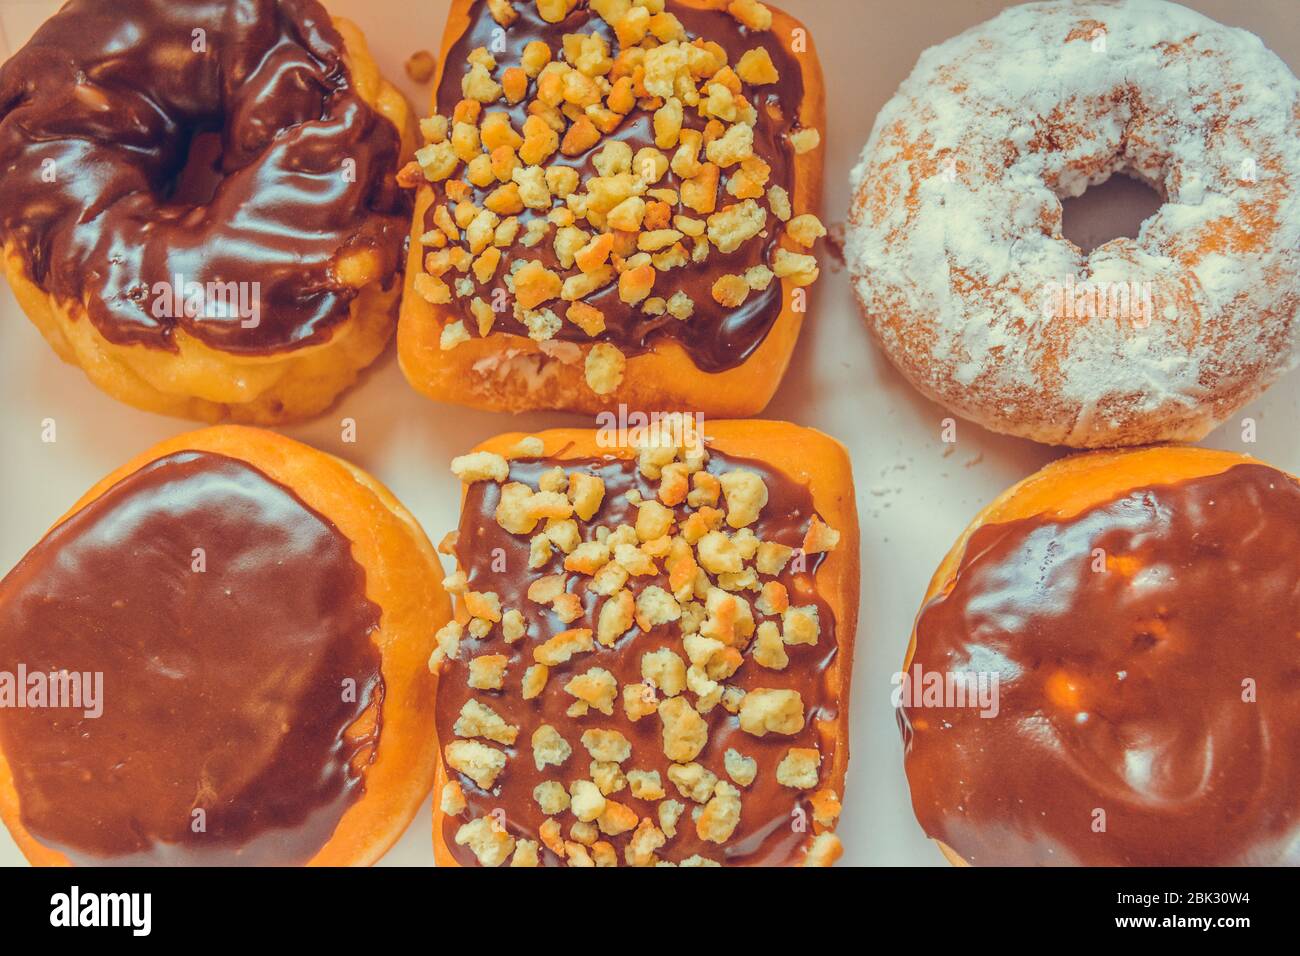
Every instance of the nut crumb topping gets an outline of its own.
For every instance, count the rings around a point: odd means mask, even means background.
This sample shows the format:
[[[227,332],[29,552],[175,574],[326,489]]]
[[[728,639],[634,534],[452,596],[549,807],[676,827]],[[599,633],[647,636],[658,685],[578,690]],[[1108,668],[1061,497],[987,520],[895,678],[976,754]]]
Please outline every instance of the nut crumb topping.
[[[622,384],[628,352],[645,346],[633,332],[638,314],[698,323],[705,308],[713,321],[766,291],[774,277],[790,288],[809,284],[819,276],[815,258],[793,250],[810,248],[826,232],[811,210],[791,210],[789,181],[798,156],[818,147],[820,134],[783,115],[782,70],[797,71],[797,60],[773,42],[771,10],[755,0],[733,0],[723,13],[676,14],[664,0],[608,0],[578,11],[571,0],[488,0],[485,9],[497,32],[546,38],[465,49],[463,70],[448,72],[438,93],[439,112],[419,122],[423,144],[398,179],[404,186],[432,185],[433,195],[421,236],[422,270],[412,279],[415,293],[431,304],[455,309],[441,329],[440,349],[452,350],[475,338],[499,333],[526,336],[540,343],[560,338],[582,345],[585,382],[595,395],[612,395]],[[684,23],[713,17],[728,44],[693,34]],[[709,277],[698,289],[673,273],[703,270]],[[572,14],[582,14],[572,33],[548,25],[564,22]],[[782,296],[763,302],[782,306]]]
[[[450,841],[485,865],[713,865],[724,859],[727,846],[801,815],[809,832],[792,862],[832,861],[838,845],[822,838],[837,824],[841,804],[826,775],[832,755],[814,720],[828,703],[819,669],[834,656],[834,620],[815,590],[818,556],[839,545],[839,535],[814,512],[807,491],[758,462],[733,460],[708,449],[691,430],[692,419],[677,416],[637,443],[633,457],[568,461],[544,458],[545,442],[524,439],[508,458],[480,451],[456,458],[452,469],[467,487],[466,514],[451,544],[460,566],[448,579],[458,604],[458,621],[439,632],[440,726],[451,726],[443,757],[451,778],[440,798]],[[505,824],[493,810],[508,807]]]

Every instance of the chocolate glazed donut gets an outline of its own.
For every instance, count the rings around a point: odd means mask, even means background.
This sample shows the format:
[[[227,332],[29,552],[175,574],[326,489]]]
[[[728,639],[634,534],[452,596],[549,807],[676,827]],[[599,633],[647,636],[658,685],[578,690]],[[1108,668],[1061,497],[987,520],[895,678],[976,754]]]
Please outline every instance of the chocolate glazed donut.
[[[33,865],[345,865],[374,863],[400,835],[430,789],[435,768],[434,679],[427,668],[435,631],[451,617],[435,552],[413,517],[372,477],[343,461],[268,431],[223,426],[175,436],[98,482],[0,582],[0,817]]]
[[[683,418],[608,439],[591,430],[568,429],[498,435],[452,463],[463,484],[461,523],[441,546],[457,560],[448,585],[458,596],[457,619],[438,635],[436,723],[444,756],[435,782],[434,849],[437,865],[728,865],[831,865],[843,851],[837,835],[849,756],[849,704],[859,585],[858,528],[850,461],[837,442],[813,430],[771,420],[711,421],[707,439]],[[573,488],[571,518],[549,525],[561,541],[546,553],[534,543],[547,529],[539,520],[527,531],[511,517],[524,494],[564,484]],[[705,526],[732,529],[742,570],[734,577],[690,556]],[[606,801],[586,835],[570,798],[552,802],[557,786],[575,793],[589,785]],[[682,750],[673,713],[695,715],[695,737]],[[785,718],[758,726],[756,714],[777,699]],[[711,583],[758,579],[763,583],[728,591]],[[639,562],[635,577],[619,575],[620,561]],[[485,667],[500,667],[499,680],[485,679]]]
[[[135,405],[190,417],[273,421],[318,412],[378,353],[390,332],[409,207],[394,178],[411,121],[400,95],[379,77],[357,28],[332,18],[316,0],[208,3],[131,0],[110,4],[72,0],[0,69],[0,187],[6,198],[0,222],[7,271],[21,302],[63,357],[83,365],[100,387]]]
[[[379,655],[370,640],[381,610],[365,596],[365,573],[349,553],[349,542],[332,523],[247,464],[224,456],[188,451],[162,457],[115,487],[41,541],[0,588],[0,658],[9,672],[48,673],[75,660],[82,674],[101,673],[111,700],[95,702],[102,713],[64,717],[57,710],[19,708],[0,723],[0,742],[14,775],[26,830],[78,862],[298,864],[313,856],[363,789],[362,769],[372,760],[380,729],[371,716],[367,730],[348,730],[384,697]],[[194,587],[206,578],[185,571],[195,541],[213,555],[212,587]],[[344,680],[356,682],[356,695],[338,693]]]
[[[911,681],[898,712],[916,818],[952,861],[979,865],[1084,865],[1129,866],[1300,865],[1300,660],[1297,633],[1300,607],[1300,484],[1287,474],[1244,456],[1196,448],[1158,447],[1137,452],[1080,456],[1054,463],[1002,496],[973,523],[938,571],[918,618],[905,670]],[[996,677],[993,698],[978,705],[939,691],[975,677],[986,684]]]
[[[803,25],[775,7],[715,0],[667,0],[646,22],[647,7],[615,3],[494,3],[454,0],[444,34],[432,118],[420,124],[425,141],[404,179],[417,187],[398,337],[399,362],[411,385],[436,400],[509,411],[545,408],[595,412],[622,404],[632,408],[698,409],[713,417],[755,415],[770,400],[788,363],[805,314],[807,288],[821,272],[809,250],[825,230],[816,215],[821,193],[825,100],[819,59]]]

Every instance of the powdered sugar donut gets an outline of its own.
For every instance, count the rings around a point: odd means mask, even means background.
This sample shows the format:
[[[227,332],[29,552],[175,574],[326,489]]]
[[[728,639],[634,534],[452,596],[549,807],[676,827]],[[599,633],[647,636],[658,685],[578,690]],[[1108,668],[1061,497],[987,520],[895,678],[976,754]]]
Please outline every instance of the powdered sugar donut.
[[[1257,37],[1163,0],[1049,2],[1015,7],[927,52],[879,115],[854,174],[847,251],[856,292],[882,348],[918,389],[991,430],[1085,448],[1199,438],[1296,364],[1300,272],[1300,81]],[[1062,235],[1062,198],[1077,196],[1119,171],[1148,182],[1166,201],[1133,238],[1115,238],[1087,254]]]

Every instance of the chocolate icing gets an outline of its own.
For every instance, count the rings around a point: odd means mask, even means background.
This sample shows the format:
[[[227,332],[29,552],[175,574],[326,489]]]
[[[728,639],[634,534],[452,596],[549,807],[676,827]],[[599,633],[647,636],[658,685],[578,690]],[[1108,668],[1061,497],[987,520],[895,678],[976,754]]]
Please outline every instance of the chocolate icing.
[[[249,0],[233,3],[168,0],[71,0],[0,71],[0,239],[15,247],[30,278],[62,299],[83,302],[96,329],[112,343],[174,350],[175,328],[227,353],[266,354],[324,341],[345,318],[356,292],[336,279],[332,267],[342,250],[374,250],[386,282],[399,271],[409,203],[393,177],[401,149],[397,130],[362,101],[343,61],[343,41],[316,0]],[[244,328],[239,314],[168,315],[160,283],[175,285],[177,275],[186,283],[242,283],[249,303],[256,283],[260,325]]]
[[[477,865],[473,852],[453,842],[460,825],[502,807],[510,834],[535,840],[545,816],[531,795],[536,784],[549,779],[566,783],[587,775],[591,757],[579,741],[585,728],[616,728],[632,742],[632,753],[622,769],[658,770],[668,798],[688,807],[659,856],[678,862],[696,853],[728,864],[779,865],[798,862],[811,836],[792,827],[792,812],[802,806],[810,829],[812,811],[805,794],[776,783],[776,766],[791,747],[820,747],[823,779],[834,761],[836,740],[818,733],[816,721],[835,721],[839,705],[826,671],[838,652],[834,614],[816,590],[814,577],[824,554],[809,555],[806,571],[782,573],[778,578],[789,590],[791,605],[816,604],[822,629],[817,646],[788,646],[789,666],[783,671],[764,669],[748,658],[728,683],[743,689],[793,687],[802,694],[807,724],[798,735],[755,737],[739,729],[738,719],[719,706],[706,716],[710,739],[696,760],[725,780],[723,756],[730,746],[758,761],[755,782],[741,789],[742,811],[739,827],[724,846],[699,840],[691,816],[692,804],[668,781],[660,720],[655,714],[630,722],[619,701],[611,718],[595,712],[577,721],[564,713],[573,698],[561,690],[570,677],[595,665],[611,671],[621,688],[641,681],[641,655],[667,646],[683,656],[679,627],[668,624],[643,633],[635,624],[611,649],[601,646],[553,669],[541,697],[524,702],[520,686],[534,646],[566,628],[592,627],[601,598],[585,589],[581,575],[569,574],[569,589],[583,596],[584,616],[566,625],[549,609],[526,599],[527,586],[539,577],[563,571],[563,554],[558,553],[541,569],[528,570],[529,537],[510,535],[493,519],[501,488],[490,481],[470,485],[463,506],[455,554],[472,590],[498,592],[503,609],[520,609],[528,625],[525,638],[507,645],[497,630],[484,641],[464,635],[458,660],[449,660],[439,682],[436,718],[441,742],[455,740],[452,728],[465,701],[475,696],[520,728],[516,745],[504,747],[509,759],[492,792],[484,792],[467,777],[457,774],[468,804],[467,814],[442,819],[445,842],[461,865]],[[541,473],[557,466],[600,476],[606,485],[602,506],[590,522],[581,523],[585,540],[594,537],[594,527],[635,523],[637,509],[624,498],[635,487],[648,501],[658,488],[640,476],[634,460],[608,459],[516,459],[510,462],[510,481],[522,481],[537,489]],[[760,462],[712,453],[707,469],[715,475],[741,467],[757,472],[767,485],[770,500],[751,528],[758,537],[799,548],[814,510],[808,488]],[[574,749],[566,764],[537,771],[530,744],[531,732],[544,722],[556,727]],[[478,654],[505,653],[509,659],[503,691],[477,691],[467,687],[467,662]],[[636,799],[627,787],[609,797],[656,821],[656,802]],[[630,833],[606,838],[618,848],[620,864]],[[638,586],[668,585],[663,574],[638,579]],[[545,866],[564,863],[543,846],[539,850]],[[493,570],[494,550],[503,550],[505,571]],[[561,816],[566,840],[573,816]]]
[[[1038,516],[979,528],[970,538],[951,592],[934,598],[920,613],[914,662],[928,671],[990,670],[1000,677],[1000,713],[986,720],[973,709],[901,707],[899,715],[915,812],[927,835],[947,843],[970,863],[986,865],[1300,865],[1300,485],[1272,468],[1246,463],[1221,474],[1136,490],[1061,522]],[[1105,832],[1094,832],[1095,810],[1105,811]],[[1254,682],[1256,701],[1243,701],[1246,679]]]
[[[766,238],[756,237],[729,255],[713,250],[703,265],[690,264],[658,275],[652,295],[666,297],[680,289],[695,301],[695,313],[685,322],[668,315],[652,316],[620,301],[616,282],[582,299],[605,313],[606,330],[593,340],[610,342],[628,355],[650,351],[656,339],[667,337],[679,341],[698,368],[712,373],[739,366],[760,346],[782,310],[781,283],[775,281],[763,292],[751,292],[740,308],[727,309],[712,299],[711,286],[721,275],[740,273],[756,264],[770,264],[782,230],[780,221],[769,215]],[[754,152],[771,165],[770,185],[782,185],[793,196],[793,152],[786,135],[798,127],[797,111],[804,95],[801,66],[770,32],[751,32],[723,10],[703,10],[669,2],[666,9],[678,17],[690,36],[720,44],[733,68],[745,51],[760,46],[766,48],[779,74],[778,83],[744,89],[759,117],[754,133]],[[496,77],[507,67],[518,65],[525,46],[534,39],[546,42],[556,57],[563,48],[562,37],[570,32],[598,33],[609,41],[612,56],[620,49],[611,28],[581,1],[560,24],[545,23],[532,2],[514,4],[518,19],[505,29],[504,50],[493,44],[494,31],[501,30],[482,1],[470,12],[471,24],[449,52],[436,100],[438,113],[449,116],[462,97],[461,84],[466,58],[476,47],[488,47],[498,63]],[[572,158],[556,152],[547,163],[577,167],[584,182],[596,173],[592,158],[612,139],[626,141],[634,151],[653,144],[652,112],[637,108],[627,115],[620,127],[586,152]],[[507,267],[511,257],[541,260],[547,268],[559,270],[552,234],[531,249],[516,247],[505,251]],[[530,81],[529,96],[515,106],[499,100],[485,110],[507,112],[516,131],[521,130],[537,84]],[[508,309],[498,314],[492,330],[528,336],[528,329]],[[572,322],[565,322],[554,338],[581,343],[594,341]],[[478,334],[467,299],[457,299],[471,334]],[[686,109],[685,127],[703,129],[704,122],[695,110]],[[656,187],[678,189],[681,180],[669,170]],[[724,169],[718,187],[719,207],[732,199],[724,190],[729,177]],[[486,188],[471,187],[475,204],[480,205],[496,183]],[[546,212],[526,209],[518,217],[522,226]],[[426,214],[425,229],[433,229],[433,205]],[[676,211],[697,215],[681,206]],[[757,202],[766,209],[766,198]]]
[[[363,791],[362,769],[373,758],[383,686],[378,653],[369,636],[379,623],[379,609],[365,597],[365,572],[352,557],[348,539],[296,495],[246,463],[208,452],[184,451],[159,459],[124,479],[49,533],[0,584],[0,670],[103,672],[103,716],[87,719],[80,709],[0,709],[0,745],[13,773],[24,829],[79,864],[298,864],[312,858]],[[206,832],[192,832],[193,810],[206,814]],[[195,572],[193,549],[203,547],[206,570]],[[355,700],[345,700],[344,680],[355,680]]]

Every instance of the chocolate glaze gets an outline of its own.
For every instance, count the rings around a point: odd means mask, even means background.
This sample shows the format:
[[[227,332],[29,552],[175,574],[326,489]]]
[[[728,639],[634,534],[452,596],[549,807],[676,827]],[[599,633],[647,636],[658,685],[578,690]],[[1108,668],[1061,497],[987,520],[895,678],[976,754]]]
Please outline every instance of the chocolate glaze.
[[[699,840],[691,816],[692,804],[668,779],[660,719],[654,714],[632,723],[621,706],[622,687],[641,681],[640,656],[666,646],[685,659],[678,626],[668,624],[643,633],[635,624],[612,649],[601,646],[553,669],[541,697],[524,702],[520,685],[536,644],[567,628],[595,627],[596,613],[604,599],[586,590],[584,576],[569,574],[569,590],[582,594],[585,614],[569,624],[525,597],[529,584],[539,577],[563,571],[563,555],[558,552],[542,569],[528,570],[529,537],[509,535],[494,519],[501,487],[489,481],[471,485],[463,505],[456,555],[471,590],[498,592],[503,609],[518,608],[527,620],[527,636],[507,645],[497,630],[485,640],[462,639],[459,660],[450,660],[440,679],[436,715],[440,741],[455,740],[452,728],[464,702],[474,695],[520,729],[515,746],[503,747],[509,758],[491,793],[482,791],[470,778],[457,774],[469,805],[466,814],[442,820],[446,844],[461,865],[478,865],[472,851],[453,842],[460,825],[502,807],[510,834],[535,840],[545,818],[531,792],[543,780],[571,781],[588,777],[591,758],[579,739],[588,728],[618,729],[632,742],[632,754],[622,769],[658,770],[667,796],[688,807],[658,856],[678,862],[696,853],[732,865],[780,865],[798,862],[811,836],[792,828],[792,813],[801,806],[811,822],[812,811],[804,793],[777,784],[776,767],[790,747],[820,747],[823,781],[835,757],[835,741],[818,733],[815,721],[835,721],[839,704],[826,672],[837,652],[834,614],[815,589],[815,574],[824,554],[810,555],[805,572],[781,574],[793,605],[816,604],[822,629],[817,646],[788,646],[789,666],[781,671],[762,668],[748,658],[728,683],[747,690],[757,687],[798,689],[804,701],[806,723],[799,735],[752,737],[720,704],[706,716],[710,739],[696,760],[727,781],[722,757],[730,746],[757,760],[758,773],[750,787],[741,787],[742,821],[724,846]],[[509,479],[537,487],[541,473],[557,466],[601,476],[606,490],[600,511],[590,521],[580,523],[584,539],[593,539],[595,527],[634,523],[637,511],[624,497],[634,487],[649,501],[658,487],[641,477],[632,459],[513,459]],[[770,500],[751,528],[757,536],[793,547],[801,545],[814,509],[808,488],[760,462],[713,453],[707,467],[714,475],[741,467],[757,472],[767,484]],[[620,697],[612,717],[595,711],[576,721],[564,713],[574,699],[562,690],[570,678],[596,665],[609,670],[618,682]],[[574,749],[566,764],[537,772],[529,738],[542,722],[556,727]],[[467,685],[467,662],[478,654],[505,653],[509,661],[502,691],[475,691]],[[609,797],[656,821],[657,801],[637,800],[627,787]],[[631,833],[606,838],[618,848],[620,864]],[[638,579],[637,591],[650,583],[667,587],[666,575]],[[498,547],[505,553],[504,571],[493,571],[493,555]],[[546,866],[564,863],[543,846],[539,851]],[[560,815],[566,840],[574,816]]]
[[[182,0],[71,0],[0,71],[0,240],[15,247],[30,278],[63,299],[83,302],[96,329],[112,343],[172,349],[177,326],[207,345],[232,353],[264,354],[324,341],[345,318],[356,292],[333,277],[333,264],[342,250],[374,249],[387,282],[398,272],[409,206],[394,177],[400,149],[398,131],[362,101],[343,61],[343,41],[316,0],[245,0],[235,3]],[[260,325],[244,329],[239,315],[168,316],[159,304],[160,283],[173,284],[177,274],[186,282],[244,283],[247,301],[257,281]],[[198,29],[207,51],[193,50]]]
[[[899,713],[915,813],[928,835],[945,842],[971,863],[985,865],[1300,865],[1300,485],[1275,469],[1247,463],[1217,475],[1136,490],[1063,522],[1037,517],[981,527],[971,536],[950,594],[935,597],[920,613],[914,662],[928,671],[984,670],[1000,675],[1000,714],[987,720],[971,709],[902,707]],[[1243,702],[1243,680],[1255,681],[1256,702]],[[1093,571],[1095,548],[1105,549],[1106,572]],[[1105,833],[1092,830],[1096,809],[1105,810]]]
[[[782,231],[780,221],[770,215],[766,237],[754,237],[730,255],[713,251],[703,265],[692,264],[658,274],[652,295],[666,297],[681,289],[696,303],[693,316],[684,322],[669,315],[649,316],[619,300],[616,282],[582,299],[605,313],[606,330],[593,340],[610,342],[628,355],[650,351],[655,340],[666,337],[679,341],[699,369],[714,372],[739,366],[760,346],[782,310],[781,283],[775,280],[764,292],[751,292],[740,308],[728,310],[713,300],[710,289],[718,277],[770,262]],[[769,32],[752,33],[723,10],[703,10],[669,2],[666,10],[676,15],[690,35],[722,45],[733,68],[743,53],[759,45],[766,48],[780,76],[777,84],[746,88],[745,93],[758,112],[753,151],[772,166],[769,185],[781,185],[793,195],[793,152],[786,135],[798,127],[797,110],[804,96],[801,66]],[[504,51],[493,45],[494,31],[501,30],[481,0],[470,13],[471,25],[451,49],[437,94],[437,111],[448,117],[462,97],[461,84],[466,58],[476,47],[487,47],[499,63],[495,75],[519,63],[524,47],[533,40],[543,40],[558,57],[564,34],[597,32],[608,40],[612,56],[620,50],[611,28],[581,0],[562,23],[550,24],[541,19],[533,3],[515,3],[519,18],[505,30]],[[576,167],[584,180],[597,174],[592,159],[612,138],[627,142],[634,151],[653,144],[652,113],[635,107],[617,130],[583,154],[571,158],[557,152],[546,163]],[[549,268],[560,271],[553,246],[553,233],[533,248],[514,247],[506,251],[503,268],[509,268],[511,257],[540,260]],[[507,112],[516,131],[521,130],[537,85],[530,80],[529,96],[513,107],[500,100],[485,110]],[[528,336],[528,329],[509,310],[499,312],[492,330]],[[566,321],[555,338],[579,343],[594,341],[577,326]],[[478,334],[467,298],[457,298],[469,331]],[[718,186],[719,206],[736,201],[724,191],[729,177],[724,169]],[[686,109],[684,126],[702,130],[704,122],[695,110]],[[657,185],[661,188],[678,188],[681,180],[670,170]],[[475,203],[480,205],[496,183],[482,190],[471,186]],[[518,216],[522,225],[546,212],[526,209]],[[433,229],[433,205],[426,214],[425,230]],[[683,206],[674,211],[698,215]],[[756,201],[766,209],[766,198]]]
[[[23,825],[34,837],[80,864],[299,864],[313,857],[363,790],[362,771],[373,757],[383,690],[379,656],[368,635],[379,625],[379,609],[365,597],[365,575],[340,531],[286,488],[245,463],[212,453],[189,451],[163,457],[130,475],[49,533],[0,584],[0,670],[103,672],[103,716],[87,719],[79,709],[0,709],[0,745],[14,775]],[[206,813],[206,833],[191,832],[192,812],[200,807]],[[206,571],[193,571],[194,548],[205,549]],[[355,701],[344,700],[344,680],[355,680]]]

